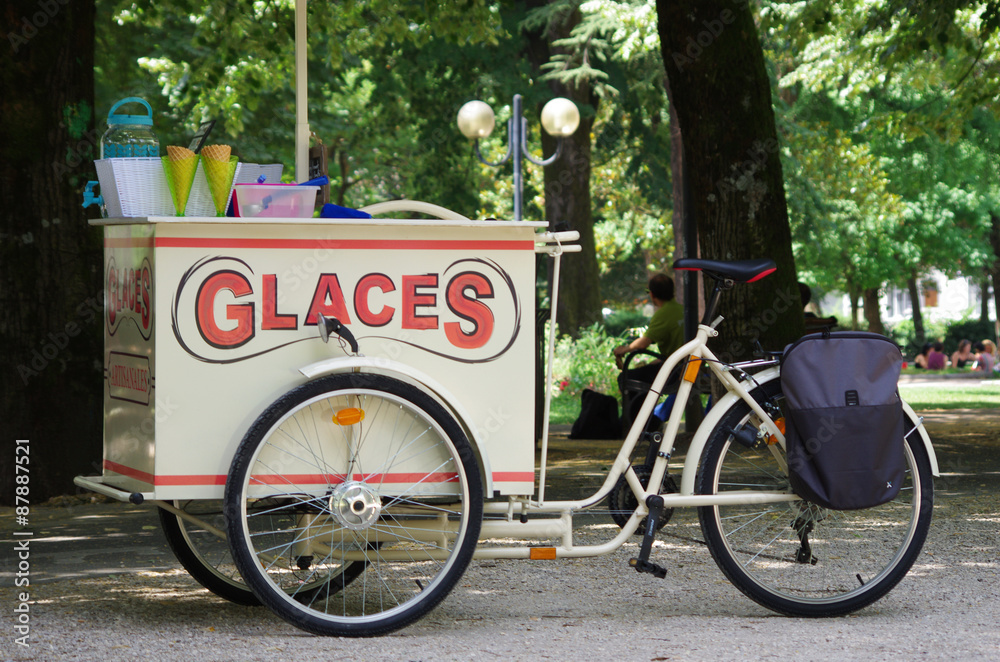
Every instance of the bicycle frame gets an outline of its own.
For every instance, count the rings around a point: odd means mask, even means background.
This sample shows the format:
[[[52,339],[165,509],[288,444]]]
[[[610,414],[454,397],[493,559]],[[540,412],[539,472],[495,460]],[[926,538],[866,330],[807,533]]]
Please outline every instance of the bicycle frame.
[[[512,498],[506,503],[485,503],[486,516],[506,516],[501,520],[486,519],[483,524],[480,541],[498,537],[524,539],[562,539],[562,545],[555,547],[478,547],[475,558],[561,558],[594,556],[611,553],[631,537],[648,511],[645,505],[647,497],[658,493],[643,488],[629,460],[642,435],[643,429],[672,371],[684,361],[686,365],[648,485],[659,486],[667,468],[684,410],[700,368],[704,365],[726,386],[727,396],[714,408],[720,415],[707,417],[699,427],[684,465],[679,494],[662,494],[665,508],[709,506],[736,503],[767,503],[799,500],[792,492],[760,492],[750,491],[720,495],[694,495],[694,482],[702,447],[721,414],[737,400],[745,401],[761,420],[763,433],[774,437],[783,448],[784,436],[762,407],[749,393],[752,389],[778,376],[777,361],[772,359],[729,365],[723,364],[707,347],[708,338],[718,335],[714,327],[723,319],[719,318],[711,324],[700,324],[695,338],[682,346],[664,361],[601,487],[591,496],[582,500],[550,501]],[[572,514],[598,504],[606,497],[623,474],[640,504],[616,538],[599,545],[575,546],[572,537]],[[559,515],[533,523],[526,519],[532,515]],[[744,369],[768,368],[752,378]],[[538,494],[544,495],[544,459]]]

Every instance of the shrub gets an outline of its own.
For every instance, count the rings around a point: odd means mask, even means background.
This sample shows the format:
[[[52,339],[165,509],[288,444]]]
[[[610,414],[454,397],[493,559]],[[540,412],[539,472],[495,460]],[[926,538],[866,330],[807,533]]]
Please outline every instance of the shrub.
[[[900,347],[904,357],[916,357],[923,345],[916,340],[914,326],[912,320],[902,320],[886,330],[887,335]],[[948,328],[946,322],[924,320],[925,342],[932,342],[936,339],[944,337]]]
[[[630,330],[639,327],[646,327],[649,323],[649,319],[639,310],[627,310],[617,310],[608,315],[604,320],[604,328],[607,335],[616,338],[624,338]]]
[[[613,360],[613,348],[622,343],[621,339],[607,334],[599,322],[581,331],[580,336],[575,339],[565,335],[558,338],[555,347],[555,354],[553,366],[553,376],[560,391],[575,396],[587,388],[611,395],[618,395],[617,377],[619,372]]]
[[[963,339],[969,339],[973,345],[987,338],[994,339],[995,331],[993,322],[982,322],[977,318],[973,319],[967,318],[953,323],[948,327],[944,337],[945,352],[950,354],[958,349],[959,342]]]
[[[933,342],[941,338],[944,345],[945,354],[950,354],[958,349],[960,339],[969,339],[974,344],[986,338],[994,338],[994,322],[982,322],[977,318],[973,319],[967,318],[953,322],[941,321],[925,321],[925,342]],[[901,347],[904,356],[913,357],[920,351],[921,345],[916,341],[912,320],[904,320],[897,323],[887,330],[887,335]]]

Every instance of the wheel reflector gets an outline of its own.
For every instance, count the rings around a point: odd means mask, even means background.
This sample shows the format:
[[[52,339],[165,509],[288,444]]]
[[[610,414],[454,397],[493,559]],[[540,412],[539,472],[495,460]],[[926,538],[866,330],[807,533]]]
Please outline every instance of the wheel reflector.
[[[365,416],[364,410],[352,407],[340,410],[334,414],[333,421],[339,425],[344,426],[354,425],[364,420]]]

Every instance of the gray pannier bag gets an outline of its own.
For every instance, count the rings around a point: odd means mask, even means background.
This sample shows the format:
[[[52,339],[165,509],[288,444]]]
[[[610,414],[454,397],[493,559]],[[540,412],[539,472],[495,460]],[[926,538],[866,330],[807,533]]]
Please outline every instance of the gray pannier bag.
[[[902,364],[901,354],[897,346],[884,336],[863,332],[826,332],[806,336],[786,347],[781,363],[780,380],[787,405],[786,438],[790,484],[796,495],[821,506],[837,510],[852,510],[872,507],[891,501],[899,492],[905,474],[904,439],[904,416],[897,386]]]

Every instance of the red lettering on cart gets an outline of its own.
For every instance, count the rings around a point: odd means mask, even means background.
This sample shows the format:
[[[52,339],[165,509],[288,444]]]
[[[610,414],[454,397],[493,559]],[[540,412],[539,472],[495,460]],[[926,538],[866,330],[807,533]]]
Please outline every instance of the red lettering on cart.
[[[448,306],[457,316],[472,323],[473,327],[471,331],[465,333],[460,322],[447,322],[443,325],[446,336],[453,346],[465,349],[474,349],[484,346],[492,336],[495,324],[493,311],[479,299],[492,299],[494,295],[492,284],[481,273],[466,271],[454,276],[447,285],[446,294]],[[467,296],[471,290],[472,296]]]
[[[372,290],[377,288],[384,293],[393,292],[396,288],[392,281],[387,275],[378,273],[364,275],[359,281],[354,291],[354,307],[360,322],[368,326],[375,327],[385,326],[391,321],[395,311],[394,307],[384,305],[378,313],[373,312],[370,306],[369,295]]]
[[[238,347],[250,341],[255,336],[254,319],[255,303],[226,304],[226,319],[237,322],[233,329],[223,329],[217,323],[214,310],[216,298],[221,291],[228,290],[237,299],[253,294],[253,289],[246,277],[236,271],[224,270],[211,274],[202,284],[197,294],[195,311],[197,328],[206,342],[214,347],[228,349]]]
[[[337,275],[325,273],[320,275],[306,318],[305,325],[317,325],[318,314],[322,313],[325,317],[333,317],[345,324],[350,324],[351,322],[343,292]]]
[[[422,291],[426,288],[436,288],[438,284],[438,274],[425,274],[421,275],[403,275],[402,280],[402,286],[403,290],[402,301],[403,308],[401,324],[403,329],[438,329],[438,317],[434,315],[417,315],[417,308],[432,307],[436,305],[437,301],[436,294],[429,293]]]
[[[294,314],[281,314],[277,312],[277,276],[273,274],[264,274],[263,279],[263,304],[261,329],[265,330],[282,329],[298,329],[298,317]]]
[[[152,276],[149,260],[144,258],[138,266],[118,267],[113,257],[108,260],[105,286],[106,290],[106,319],[109,335],[114,335],[123,320],[130,319],[134,322],[143,338],[148,339],[151,332]]]
[[[350,326],[359,341],[376,339],[382,349],[395,342],[462,363],[489,362],[511,349],[521,329],[521,310],[512,277],[493,260],[486,258],[463,258],[444,266],[441,270],[415,274],[355,271],[319,273],[308,278],[304,272],[293,278],[286,273],[257,273],[248,261],[234,256],[206,256],[190,267],[181,278],[171,305],[172,329],[180,346],[190,355],[209,363],[228,363],[246,360],[302,342],[318,341],[318,334],[305,331],[314,326],[320,313]],[[378,327],[390,327],[390,333],[376,336]],[[270,331],[296,331],[279,335]],[[136,288],[137,297],[144,290]]]
[[[109,398],[126,401],[148,406],[152,387],[152,376],[150,372],[149,358],[142,355],[115,351],[111,351],[108,356],[107,378]]]

